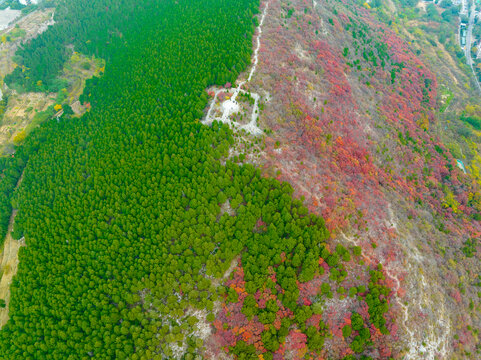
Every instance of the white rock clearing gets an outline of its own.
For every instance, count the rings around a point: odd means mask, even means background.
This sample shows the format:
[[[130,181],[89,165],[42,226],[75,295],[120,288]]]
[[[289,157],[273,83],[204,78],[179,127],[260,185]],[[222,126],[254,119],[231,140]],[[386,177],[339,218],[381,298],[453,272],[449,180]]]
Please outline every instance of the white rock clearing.
[[[211,103],[206,118],[201,122],[205,125],[211,125],[213,121],[217,120],[227,124],[233,128],[239,130],[243,130],[253,135],[257,136],[263,134],[262,130],[258,127],[257,122],[259,114],[259,105],[260,96],[256,93],[249,93],[254,100],[254,103],[251,115],[250,122],[242,125],[232,120],[230,117],[234,114],[240,111],[240,106],[236,99],[239,93],[245,94],[247,93],[242,87],[251,81],[252,77],[256,70],[258,62],[258,54],[261,44],[260,40],[262,33],[262,27],[268,8],[269,3],[267,1],[260,21],[260,22],[257,28],[257,37],[256,39],[257,45],[254,51],[254,54],[252,62],[253,65],[249,73],[247,80],[239,81],[231,97],[220,105],[220,109],[222,113],[222,117],[213,117],[212,114],[217,103],[218,95],[221,93],[227,93],[231,91],[228,89],[217,89],[215,92],[214,98]]]

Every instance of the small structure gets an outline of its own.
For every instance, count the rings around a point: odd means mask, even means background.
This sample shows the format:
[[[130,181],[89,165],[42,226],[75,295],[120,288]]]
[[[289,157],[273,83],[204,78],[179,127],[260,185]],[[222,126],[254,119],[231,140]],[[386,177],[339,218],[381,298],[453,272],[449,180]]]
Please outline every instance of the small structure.
[[[460,168],[464,173],[465,175],[467,172],[463,162],[461,161],[463,160],[457,159],[456,160],[458,168]]]
[[[62,116],[64,112],[63,110],[59,110],[54,116],[57,120],[58,122],[61,116]]]
[[[465,23],[461,23],[460,26],[460,41],[461,47],[462,47],[466,46],[466,40],[467,32],[466,25]]]

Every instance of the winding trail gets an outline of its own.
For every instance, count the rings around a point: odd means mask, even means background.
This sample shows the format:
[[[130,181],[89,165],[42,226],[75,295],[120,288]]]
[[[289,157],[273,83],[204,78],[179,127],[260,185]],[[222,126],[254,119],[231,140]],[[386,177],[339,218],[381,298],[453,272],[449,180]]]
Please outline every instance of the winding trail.
[[[9,318],[10,285],[15,274],[16,274],[19,262],[18,257],[18,251],[25,243],[23,238],[18,241],[13,239],[11,235],[13,224],[17,211],[18,210],[14,210],[11,216],[7,235],[4,244],[3,252],[1,253],[0,272],[3,274],[0,281],[0,298],[6,301],[6,307],[0,310],[0,329],[5,325]]]
[[[257,45],[254,51],[251,70],[247,79],[239,82],[232,95],[229,99],[223,102],[220,106],[222,113],[222,117],[213,117],[212,113],[217,102],[218,95],[221,93],[229,93],[230,89],[217,89],[208,111],[206,118],[201,122],[205,125],[211,125],[213,121],[217,120],[227,124],[236,129],[245,131],[253,135],[260,135],[264,132],[257,126],[257,121],[259,114],[259,108],[258,104],[261,97],[256,93],[248,93],[254,99],[254,103],[249,123],[243,125],[231,120],[230,117],[234,114],[240,111],[240,106],[236,99],[239,93],[246,94],[247,92],[241,87],[250,82],[256,70],[258,63],[258,54],[261,44],[260,40],[262,35],[262,26],[267,13],[269,4],[267,1],[259,24],[257,30],[258,35],[256,39]]]
[[[1,277],[0,282],[0,299],[6,300],[6,308],[0,308],[0,329],[5,325],[9,318],[10,285],[14,276],[17,272],[18,264],[19,264],[18,253],[20,248],[25,245],[24,237],[18,241],[12,238],[13,225],[18,209],[13,209],[10,219],[7,233],[2,251],[0,254],[0,273]],[[17,183],[16,188],[19,187],[23,179],[23,172]]]
[[[429,294],[435,293],[434,285],[426,281],[423,271],[426,260],[409,237],[405,237],[402,242],[406,242],[406,259],[404,265],[397,261],[389,262],[381,255],[377,260],[383,264],[383,268],[387,276],[394,281],[395,285],[393,289],[394,293],[393,301],[400,307],[402,314],[400,322],[406,333],[406,351],[402,360],[430,360],[447,359],[449,352],[449,336],[452,326],[444,304],[434,304]],[[415,295],[410,298],[408,303],[404,302],[397,292],[401,289],[401,281],[398,276],[400,269],[415,277],[415,281],[407,283],[410,287],[407,292]],[[411,328],[409,322],[416,316],[427,311],[432,313],[433,317],[424,319],[422,326]],[[389,216],[386,226],[394,228],[399,235],[398,225],[390,204],[388,208]],[[341,232],[342,238],[356,246],[360,245],[360,239],[356,240]],[[365,260],[369,260],[366,255],[362,255]]]
[[[401,287],[401,283],[397,274],[403,266],[399,264],[390,263],[384,267],[386,274],[396,283],[395,294],[395,301],[402,309],[403,315],[402,324],[408,336],[408,347],[409,351],[404,355],[404,360],[429,360],[446,359],[448,354],[448,340],[451,329],[451,324],[443,303],[437,308],[432,299],[428,294],[436,294],[436,289],[432,283],[427,283],[423,273],[427,263],[426,259],[423,255],[417,248],[411,237],[406,234],[402,242],[405,246],[407,267],[405,271],[415,277],[415,281],[409,282],[410,288],[406,290],[412,294],[418,294],[410,299],[409,305],[405,304],[398,295],[398,291]],[[415,331],[409,326],[408,321],[418,314],[423,314],[427,311],[432,313],[432,317],[425,318],[422,326]],[[388,205],[389,220],[386,225],[393,227],[399,235],[401,233],[398,228],[397,220],[392,209],[391,204]]]

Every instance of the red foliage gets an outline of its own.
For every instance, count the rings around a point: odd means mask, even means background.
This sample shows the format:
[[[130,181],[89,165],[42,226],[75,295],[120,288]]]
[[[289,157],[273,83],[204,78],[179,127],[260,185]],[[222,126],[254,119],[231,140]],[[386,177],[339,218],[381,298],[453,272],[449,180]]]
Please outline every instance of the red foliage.
[[[307,336],[298,330],[291,330],[286,339],[285,347],[285,351],[293,356],[293,359],[302,359],[306,351],[307,345]]]
[[[459,290],[455,289],[451,291],[451,295],[453,298],[457,303],[461,303],[462,301],[461,292],[460,294]]]
[[[406,245],[397,223],[413,221],[429,212],[428,223],[434,217],[439,218],[454,245],[468,236],[480,236],[481,228],[479,223],[468,218],[474,212],[469,206],[466,194],[472,186],[456,167],[453,158],[429,127],[435,120],[434,113],[437,85],[436,78],[393,31],[377,22],[361,7],[350,13],[347,9],[355,6],[351,0],[342,0],[346,5],[346,12],[339,11],[331,26],[324,14],[307,11],[294,25],[280,26],[281,3],[271,1],[264,27],[258,67],[259,85],[273,96],[261,114],[261,122],[273,131],[273,135],[267,137],[264,155],[265,176],[279,172],[278,178],[293,183],[296,197],[304,196],[309,210],[321,214],[334,237],[342,232],[360,234],[355,243],[364,246],[362,260],[367,264],[381,262],[397,274],[386,277],[385,284],[395,291],[389,295],[402,298],[406,295],[401,268],[405,264],[402,248]],[[234,287],[240,296],[237,304],[223,304],[214,325],[219,342],[228,346],[242,339],[262,350],[260,334],[265,327],[255,318],[249,321],[241,312],[245,294],[242,267],[227,284]],[[390,60],[386,67],[370,65],[372,72],[348,66],[349,58],[342,54],[344,45],[353,51],[351,31],[345,31],[347,24],[363,23],[369,27],[367,37],[386,45]],[[342,336],[342,327],[350,322],[350,313],[357,310],[365,320],[369,319],[367,303],[360,307],[349,305],[349,299],[342,302],[337,294],[323,314],[335,338],[329,340],[329,346],[343,356],[350,351]],[[397,355],[391,346],[397,339],[400,331],[394,320],[400,307],[390,301],[393,306],[386,315],[389,337],[383,337],[375,327],[370,329],[380,359]],[[307,283],[298,283],[300,300],[308,306],[318,294],[321,283],[328,280],[329,267],[324,260],[320,259],[324,274]],[[286,340],[286,345],[273,356],[281,359],[284,352],[301,359],[307,350],[305,334],[292,330]],[[348,276],[342,285],[346,288],[369,282],[359,266],[351,263]],[[459,215],[443,205],[445,187],[453,192],[463,214]],[[261,309],[273,295],[268,291],[254,294]],[[273,325],[279,329],[281,318],[293,315],[281,306]],[[423,251],[432,251],[428,244],[432,239],[430,233],[423,233]],[[394,63],[402,64],[392,85],[390,80]],[[445,277],[447,283],[456,283],[458,275],[450,274]],[[460,292],[454,291],[450,294],[458,303],[462,302]],[[267,225],[259,218],[255,229],[261,231]],[[333,4],[321,0],[323,8],[332,10]],[[316,325],[317,318],[313,315],[308,323]],[[325,35],[316,34],[327,28]],[[304,13],[300,5],[296,12]]]
[[[222,303],[221,309],[217,315],[214,325],[216,332],[213,337],[212,342],[225,346],[233,346],[240,340],[244,341],[248,344],[253,344],[259,352],[265,352],[261,339],[261,333],[265,330],[265,326],[259,322],[256,315],[250,320],[241,312],[244,300],[246,297],[243,267],[239,266],[234,270],[232,279],[226,281],[225,285],[235,289],[238,294],[238,301],[235,303]],[[270,288],[263,291],[258,291],[255,295],[259,308],[265,308],[267,300],[276,299],[271,293]],[[274,322],[274,326],[279,329],[281,325],[281,319],[285,317],[292,317],[293,315],[289,309],[284,308],[281,302],[277,299],[277,303],[280,309],[276,314],[276,318]],[[275,353],[280,354],[284,351],[283,346]]]

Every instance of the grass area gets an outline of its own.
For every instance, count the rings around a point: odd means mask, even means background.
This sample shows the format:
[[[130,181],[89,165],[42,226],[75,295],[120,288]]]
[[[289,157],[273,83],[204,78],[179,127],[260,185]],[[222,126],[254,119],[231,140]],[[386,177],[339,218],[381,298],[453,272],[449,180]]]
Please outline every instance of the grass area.
[[[86,111],[86,107],[81,105],[78,101],[79,97],[82,93],[85,86],[86,80],[94,76],[101,76],[105,67],[105,61],[94,57],[91,58],[79,53],[74,52],[69,60],[65,65],[61,75],[58,79],[61,90],[57,93],[15,93],[5,94],[8,99],[0,125],[0,151],[4,154],[10,153],[13,149],[12,145],[17,145],[21,143],[35,127],[39,126],[43,122],[53,117],[60,105],[64,108],[68,105],[72,107],[75,114],[80,115]]]
[[[22,39],[26,36],[26,30],[19,27],[19,25],[18,25],[14,27],[7,36],[8,36],[9,34],[13,41],[19,38]]]
[[[71,104],[77,101],[84,89],[86,80],[94,76],[100,76],[103,72],[105,68],[105,62],[103,59],[92,57],[91,58],[79,53],[74,52],[69,60],[65,65],[62,74],[60,78],[68,82],[67,94],[66,97],[69,103]]]
[[[440,113],[441,113],[445,112],[448,107],[453,99],[454,98],[454,94],[449,88],[445,86],[441,86],[440,89],[441,105],[439,109]]]
[[[17,136],[23,133],[25,133],[25,137],[36,127],[40,125],[42,123],[50,118],[52,118],[56,112],[55,113],[54,107],[55,106],[51,105],[44,111],[42,111],[38,112],[34,115],[32,120],[23,131],[18,134],[17,135]]]

